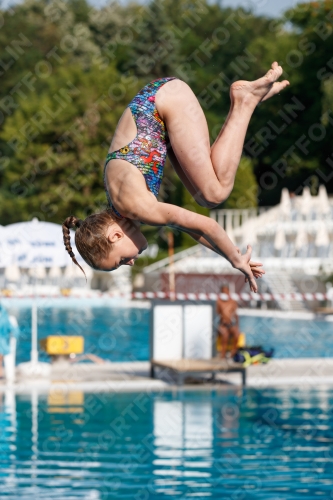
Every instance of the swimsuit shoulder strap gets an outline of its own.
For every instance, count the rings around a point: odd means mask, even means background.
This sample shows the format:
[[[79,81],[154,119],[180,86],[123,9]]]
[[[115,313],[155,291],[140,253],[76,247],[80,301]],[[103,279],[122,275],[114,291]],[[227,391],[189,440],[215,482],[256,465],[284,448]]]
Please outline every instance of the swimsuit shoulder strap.
[[[140,113],[145,113],[149,112],[153,113],[155,106],[155,96],[157,92],[163,85],[169,81],[176,79],[176,77],[165,77],[153,81],[148,84],[139,91],[129,104],[128,106],[131,110],[131,111],[136,122]],[[107,154],[104,169],[110,160],[116,158],[116,151]]]
[[[176,79],[176,77],[165,77],[153,81],[149,83],[139,91],[129,104],[128,107],[130,108],[135,120],[141,112],[145,113],[153,112],[155,108],[155,96],[158,90],[166,83],[172,80]]]
[[[106,157],[106,160],[104,166],[104,171],[105,173],[105,169],[107,164],[110,160],[115,158],[114,153],[116,152],[110,152],[112,153],[108,153]]]

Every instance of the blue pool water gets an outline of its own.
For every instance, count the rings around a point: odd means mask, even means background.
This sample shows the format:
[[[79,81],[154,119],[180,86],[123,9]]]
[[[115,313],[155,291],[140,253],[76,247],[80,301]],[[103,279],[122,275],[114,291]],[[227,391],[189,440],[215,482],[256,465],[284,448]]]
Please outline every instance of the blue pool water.
[[[95,354],[105,359],[117,361],[149,360],[149,332],[150,310],[143,308],[105,307],[59,308],[38,308],[38,338],[42,339],[49,335],[83,335],[85,343],[85,352]],[[17,363],[29,360],[31,347],[31,308],[17,308],[14,313],[18,320],[21,331],[17,346]],[[44,361],[48,360],[47,354],[40,352],[40,359]]]
[[[333,323],[326,321],[317,319],[313,320],[305,319],[289,319],[262,317],[240,317],[240,324],[241,330],[245,332],[248,345],[261,345],[275,348],[274,358],[308,358],[329,357],[333,357]]]
[[[38,312],[38,333],[40,339],[52,334],[62,334],[83,335],[85,340],[85,352],[90,352],[109,360],[116,361],[149,360],[149,334],[150,310],[145,308],[105,307],[90,307],[85,304],[81,307],[66,308],[56,307],[39,307]],[[317,320],[296,320],[245,316],[240,316],[240,329],[245,332],[248,345],[261,345],[275,348],[275,358],[290,358],[333,357],[333,323]],[[18,342],[17,363],[29,360],[31,345],[31,307],[19,307],[9,309],[17,317],[21,330],[20,338]],[[41,352],[41,359],[47,361],[47,356]]]
[[[47,397],[38,396],[13,396],[8,393],[0,401],[0,499],[82,499],[99,500],[116,499],[149,500],[168,498],[183,499],[200,498],[245,500],[333,498],[333,389],[275,389],[235,391],[229,387],[212,392],[185,392],[150,395],[145,393],[129,394],[83,394],[79,392],[62,395],[57,393]]]

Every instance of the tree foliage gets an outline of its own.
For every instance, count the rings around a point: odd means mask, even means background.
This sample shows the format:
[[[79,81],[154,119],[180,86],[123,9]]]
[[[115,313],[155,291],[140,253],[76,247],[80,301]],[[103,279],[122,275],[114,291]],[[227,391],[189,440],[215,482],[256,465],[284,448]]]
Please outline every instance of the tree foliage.
[[[257,206],[258,185],[254,173],[253,164],[251,160],[244,156],[241,160],[236,175],[233,189],[230,195],[224,204],[223,203],[224,208],[228,208],[245,209],[255,207]]]
[[[275,59],[282,64],[291,85],[286,91],[259,106],[251,121],[233,191],[224,206],[244,208],[258,204],[269,205],[278,202],[283,186],[299,193],[308,184],[314,192],[322,182],[333,193],[332,127],[333,123],[333,59],[331,51],[333,36],[333,0],[303,3],[286,12],[280,19],[270,19],[243,9],[224,8],[207,0],[153,0],[145,4],[133,2],[124,6],[115,1],[100,9],[90,6],[86,0],[27,0],[0,13],[1,74],[0,102],[0,223],[4,224],[33,217],[59,222],[71,212],[82,217],[103,207],[106,203],[103,188],[103,162],[118,120],[127,104],[137,91],[150,80],[161,76],[174,75],[186,81],[197,95],[206,115],[212,143],[216,137],[228,112],[230,83],[238,79],[253,79],[262,75]],[[169,166],[166,170],[161,196],[164,200],[200,211]],[[189,244],[187,236],[176,235],[177,246]]]

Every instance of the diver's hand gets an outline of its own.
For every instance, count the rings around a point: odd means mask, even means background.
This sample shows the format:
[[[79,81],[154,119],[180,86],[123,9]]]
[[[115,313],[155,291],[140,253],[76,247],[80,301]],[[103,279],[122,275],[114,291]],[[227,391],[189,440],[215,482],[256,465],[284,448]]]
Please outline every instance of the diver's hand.
[[[265,273],[264,269],[259,268],[264,265],[263,264],[259,262],[256,262],[250,261],[249,264],[251,268],[253,274],[256,279],[261,278],[264,273],[265,275]],[[236,248],[238,253],[241,255],[241,252],[239,248],[237,246]],[[247,278],[245,279],[246,283],[248,281]]]
[[[261,277],[265,272],[262,268],[261,270],[262,263],[256,262],[252,262],[251,259],[252,247],[248,244],[246,253],[242,255],[238,247],[237,250],[239,254],[239,258],[235,264],[234,267],[241,271],[245,276],[245,281],[249,283],[251,291],[256,292],[258,289],[255,280]]]

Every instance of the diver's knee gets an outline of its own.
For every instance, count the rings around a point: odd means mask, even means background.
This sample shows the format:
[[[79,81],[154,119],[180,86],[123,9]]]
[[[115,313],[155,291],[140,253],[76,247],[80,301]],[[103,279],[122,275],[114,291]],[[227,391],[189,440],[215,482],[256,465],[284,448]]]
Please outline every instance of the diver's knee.
[[[219,184],[216,186],[208,188],[204,191],[202,193],[198,193],[197,202],[202,206],[211,209],[215,208],[225,201],[230,195],[231,189],[227,189]]]

